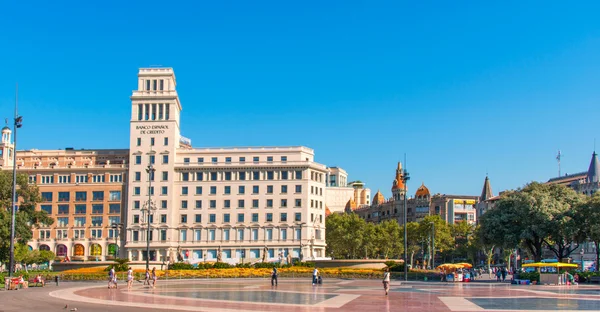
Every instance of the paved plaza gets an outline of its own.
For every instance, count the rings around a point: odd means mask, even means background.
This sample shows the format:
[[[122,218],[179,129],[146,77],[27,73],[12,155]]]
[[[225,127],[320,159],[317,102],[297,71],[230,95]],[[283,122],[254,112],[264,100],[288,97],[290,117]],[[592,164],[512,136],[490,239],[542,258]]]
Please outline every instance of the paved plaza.
[[[51,285],[45,287],[14,291],[0,291],[1,311],[70,311],[75,308],[79,311],[230,311],[238,312],[253,311],[455,311],[600,311],[600,286],[581,285],[577,286],[522,286],[488,282],[462,283],[416,282],[393,281],[389,296],[385,296],[381,282],[377,280],[326,280],[323,285],[313,286],[309,280],[281,279],[277,287],[272,287],[268,279],[213,279],[203,280],[160,281],[154,290],[135,281],[133,289],[129,290],[121,284],[119,289],[108,289],[104,283],[77,282],[63,283],[59,286]]]

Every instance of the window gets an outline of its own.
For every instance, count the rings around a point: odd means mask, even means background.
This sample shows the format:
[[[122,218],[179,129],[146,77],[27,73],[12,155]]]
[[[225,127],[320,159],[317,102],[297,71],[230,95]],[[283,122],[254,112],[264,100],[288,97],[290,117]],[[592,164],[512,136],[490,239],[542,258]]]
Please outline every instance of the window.
[[[269,194],[273,194],[273,185],[267,185],[267,192],[265,193]]]
[[[140,165],[142,160],[142,156],[140,155],[136,155],[135,157],[135,161],[134,161],[136,165]]]
[[[302,171],[295,171],[295,179],[297,180],[301,180],[302,178]]]
[[[58,201],[61,202],[68,202],[70,199],[70,193],[68,192],[59,192],[58,195]]]
[[[232,158],[230,157],[226,157],[225,159],[225,163],[230,164],[232,160]]]
[[[281,171],[281,179],[284,180],[288,180],[288,171]]]
[[[267,171],[267,180],[273,180],[274,178],[274,172],[272,171]]]
[[[187,157],[183,159],[184,164],[186,164],[186,165],[190,163],[190,158]]]
[[[66,217],[59,217],[61,218],[57,218],[57,222],[59,227],[64,227],[68,226],[68,219],[70,218]]]
[[[204,162],[204,158],[203,157],[199,157],[197,160],[198,163],[203,163]]]
[[[259,187],[258,185],[254,185],[252,189],[252,194],[258,194],[259,192]]]
[[[187,241],[187,230],[183,229],[179,231],[180,233],[180,241],[184,242]]]
[[[253,180],[260,180],[260,172],[258,171],[254,171],[252,172]]]
[[[223,232],[223,240],[225,241],[229,241],[230,239],[230,230],[228,229],[224,229]]]
[[[281,213],[280,216],[280,221],[283,222],[287,222],[287,213]]]
[[[215,186],[210,186],[210,193],[211,195],[215,195],[217,192],[217,187]]]
[[[239,162],[241,163],[245,163],[245,157],[239,157]]]
[[[70,176],[66,175],[60,175],[62,176],[58,176],[58,183],[63,184],[71,183],[70,182]]]
[[[295,213],[295,221],[297,222],[301,222],[301,213]]]
[[[162,241],[166,241],[167,239],[167,231],[165,229],[161,229],[160,232],[160,240]]]
[[[211,223],[215,223],[216,221],[216,214],[210,214],[209,217],[209,222]]]
[[[196,200],[195,203],[195,209],[201,209],[202,207],[202,201],[200,200]]]
[[[273,214],[271,213],[266,213],[266,222],[273,222]]]
[[[258,208],[259,206],[259,200],[257,199],[253,199],[252,202],[252,208]]]
[[[201,239],[201,230],[194,230],[194,240],[196,241],[200,241]],[[201,258],[201,252],[199,255],[199,258]]]
[[[86,221],[86,217],[75,217],[74,220],[74,225],[77,227],[81,227],[85,226]]]
[[[136,144],[137,146],[141,146],[141,138],[137,138],[136,140]]]
[[[243,213],[239,213],[237,216],[237,222],[244,222],[244,215]]]
[[[102,191],[93,191],[92,194],[93,195],[92,198],[93,201],[103,201],[104,199],[104,192]],[[139,195],[139,188],[138,186],[138,191],[137,195]]]
[[[197,195],[201,195],[202,193],[202,188],[201,186],[197,186],[196,189],[195,194]]]
[[[87,183],[88,181],[88,176],[86,175],[77,175],[76,178],[76,183]]]
[[[228,195],[231,194],[231,187],[229,186],[225,186],[224,189],[224,194]]]
[[[211,172],[210,175],[210,180],[212,181],[216,181],[218,179],[217,174],[216,172]]]
[[[252,228],[252,240],[257,241],[258,239],[258,229],[254,228],[253,230]],[[256,254],[258,255],[258,251]]]
[[[132,234],[132,240],[135,242],[139,241],[139,231],[133,231]]]
[[[41,205],[41,210],[46,212],[48,214],[52,214],[52,206],[50,205]]]
[[[281,207],[285,207],[283,208],[287,207],[287,199],[281,199]]]
[[[211,160],[212,163],[214,164],[218,163],[218,158],[216,157],[212,157]]]
[[[94,216],[91,218],[92,226],[102,226],[103,222],[103,217],[101,216]]]
[[[287,156],[281,156],[281,162],[286,162],[287,160]]]
[[[195,214],[195,218],[194,222],[197,223],[201,223],[202,221],[202,217],[201,219],[202,215],[200,214]]]
[[[183,173],[182,174],[182,181],[189,181],[189,173],[185,172]]]
[[[210,200],[209,204],[209,208],[211,209],[215,209],[216,207],[216,200]]]
[[[75,201],[86,201],[87,199],[87,192],[83,191],[84,192],[78,192],[80,191],[76,192],[76,196]]]
[[[237,234],[237,239],[241,241],[245,240],[244,239],[244,230],[242,229],[238,229]],[[243,254],[242,255],[243,257]]]
[[[223,222],[226,223],[230,223],[230,214],[228,213],[226,214],[224,214],[223,217]]]
[[[109,216],[109,225],[118,224],[120,223],[120,216]]]
[[[180,223],[187,223],[187,215],[181,215],[180,218]]]
[[[149,163],[151,164],[155,164],[155,155],[150,155],[149,158]]]
[[[295,193],[302,193],[302,185],[296,185],[295,188]]]
[[[239,172],[239,180],[243,181],[246,180],[246,172]]]
[[[102,238],[102,230],[100,229],[92,229],[91,232],[91,237],[94,238]]]
[[[53,196],[52,192],[41,192],[42,201],[45,202],[52,202],[53,198]]]
[[[273,200],[271,199],[267,199],[266,203],[266,207],[268,208],[272,208],[273,206]]]
[[[268,241],[272,241],[273,237],[273,229],[266,229],[266,234],[265,232],[266,240]]]
[[[232,173],[230,172],[225,172],[224,175],[226,181],[228,181],[232,180]]]
[[[58,205],[58,212],[59,216],[61,214],[69,214],[69,205]]]
[[[167,201],[165,200],[161,200],[161,209],[167,209]]]
[[[168,193],[168,187],[166,186],[162,186],[161,189],[161,195],[167,195]]]
[[[238,189],[238,194],[245,194],[245,186],[239,186]]]
[[[283,240],[287,240],[287,229],[281,229],[280,236],[282,241]]]
[[[230,208],[230,200],[224,200],[224,205],[223,207],[227,209]]]
[[[259,222],[259,217],[258,213],[253,213],[252,216],[252,222]]]
[[[51,176],[42,176],[41,179],[41,183],[44,184],[50,184],[54,183],[54,177],[50,175]]]
[[[166,146],[168,145],[168,137],[164,137],[163,143],[165,147]]]
[[[141,181],[141,172],[135,172],[134,175],[134,181],[138,182]]]
[[[207,238],[211,241],[214,241],[215,239],[215,230],[213,229],[209,229],[208,234],[209,238]]]
[[[103,212],[103,205],[101,204],[93,204],[92,207],[92,214],[102,214]]]
[[[245,204],[244,200],[238,200],[238,208],[244,208],[244,204]]]
[[[181,209],[187,209],[188,207],[188,201],[186,200],[182,200],[181,203]]]
[[[75,205],[75,214],[86,214],[86,205],[84,204],[80,205]]]
[[[301,238],[301,229],[296,229],[295,232],[295,239],[300,240]]]
[[[282,185],[281,188],[281,193],[283,194],[287,194],[287,189],[288,191],[287,185]]]
[[[267,162],[271,163],[272,161],[273,163],[273,157],[271,156],[267,156]]]
[[[121,191],[109,191],[109,201],[120,201],[121,199]]]
[[[162,174],[162,181],[167,181],[168,179],[168,173],[167,171],[163,171]]]
[[[168,159],[169,161],[168,155],[163,155],[162,158],[162,163],[164,164],[168,164]]]
[[[188,195],[188,187],[186,186],[182,186],[181,194],[184,195]]]
[[[196,181],[202,181],[204,180],[203,173],[204,172],[196,172]]]
[[[150,143],[151,146],[154,146],[155,144],[155,138],[151,138]]]
[[[259,161],[259,157],[255,156],[253,158],[253,162],[256,163],[260,162]]]

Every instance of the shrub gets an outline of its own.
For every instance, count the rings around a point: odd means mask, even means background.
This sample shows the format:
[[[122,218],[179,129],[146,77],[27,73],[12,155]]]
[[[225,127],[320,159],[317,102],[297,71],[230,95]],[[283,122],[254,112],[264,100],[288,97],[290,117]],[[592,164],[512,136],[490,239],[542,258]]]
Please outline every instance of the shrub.
[[[268,262],[259,262],[254,264],[254,268],[268,268],[270,269],[274,267],[279,267],[278,263]]]
[[[386,267],[390,269],[395,266],[397,265],[396,261],[390,260],[389,261],[385,261],[385,263]]]
[[[303,267],[315,267],[315,263],[313,262],[305,262],[295,261],[294,264],[294,266]]]
[[[170,265],[169,270],[190,270],[194,269],[194,266],[188,263],[180,262]]]
[[[238,268],[250,268],[253,266],[249,263],[237,263],[235,267]]]
[[[519,273],[519,279],[523,280],[527,280],[539,282],[540,273],[535,271],[533,272],[529,272]]]
[[[129,261],[129,259],[125,258],[116,258],[114,261],[115,263],[108,266],[105,270],[105,271],[109,271],[113,268],[114,268],[116,272],[123,272],[128,271],[129,267],[128,263]]]
[[[228,263],[221,262],[217,262],[212,265],[212,268],[219,269],[224,269],[233,268],[234,266]]]

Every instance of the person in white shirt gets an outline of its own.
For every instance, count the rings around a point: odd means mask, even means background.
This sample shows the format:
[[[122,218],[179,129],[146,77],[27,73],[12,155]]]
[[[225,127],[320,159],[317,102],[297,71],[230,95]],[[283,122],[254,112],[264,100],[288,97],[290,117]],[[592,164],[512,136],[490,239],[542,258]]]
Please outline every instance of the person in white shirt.
[[[317,281],[319,272],[317,268],[315,267],[313,271],[313,283],[311,284],[316,285],[317,283]]]
[[[130,289],[132,288],[133,280],[133,272],[131,267],[130,266],[127,272],[127,285],[128,289]]]
[[[390,275],[389,268],[386,268],[384,273],[383,280],[383,285],[385,292],[386,296],[387,296],[389,291],[390,285]]]

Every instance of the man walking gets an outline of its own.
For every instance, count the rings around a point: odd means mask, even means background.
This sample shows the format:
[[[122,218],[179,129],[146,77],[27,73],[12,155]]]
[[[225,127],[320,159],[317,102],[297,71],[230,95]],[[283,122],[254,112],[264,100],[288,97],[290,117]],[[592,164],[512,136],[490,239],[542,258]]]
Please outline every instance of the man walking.
[[[278,282],[278,272],[276,267],[273,267],[273,269],[271,275],[271,282],[272,286],[277,286]]]

